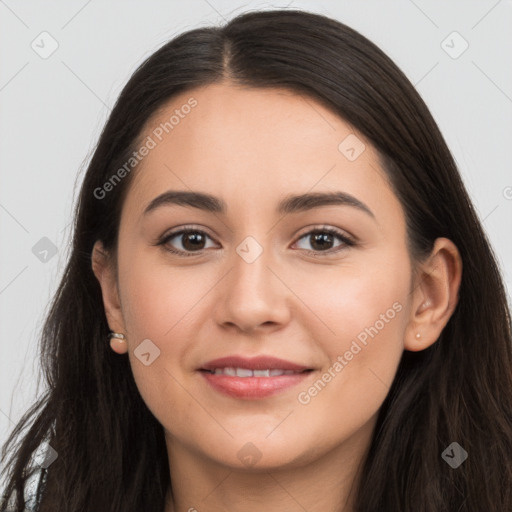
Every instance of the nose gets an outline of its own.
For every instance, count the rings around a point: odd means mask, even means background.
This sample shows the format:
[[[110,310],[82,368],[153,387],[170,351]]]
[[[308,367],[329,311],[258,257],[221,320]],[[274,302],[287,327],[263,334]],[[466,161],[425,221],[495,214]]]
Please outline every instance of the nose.
[[[231,260],[232,264],[229,272],[224,278],[217,289],[215,316],[218,325],[226,329],[237,330],[248,334],[260,331],[268,333],[281,328],[289,322],[293,293],[286,284],[286,279],[281,276],[276,264],[272,260],[271,250],[264,249],[262,253],[256,260],[249,262],[235,252]]]

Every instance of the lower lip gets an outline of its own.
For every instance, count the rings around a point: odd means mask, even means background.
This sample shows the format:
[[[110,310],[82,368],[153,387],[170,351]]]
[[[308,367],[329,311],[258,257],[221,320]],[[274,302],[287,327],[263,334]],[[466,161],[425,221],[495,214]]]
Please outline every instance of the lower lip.
[[[253,400],[269,397],[277,394],[304,381],[312,372],[308,372],[270,377],[240,377],[215,374],[204,371],[200,372],[209,384],[216,390],[226,395],[240,399]]]

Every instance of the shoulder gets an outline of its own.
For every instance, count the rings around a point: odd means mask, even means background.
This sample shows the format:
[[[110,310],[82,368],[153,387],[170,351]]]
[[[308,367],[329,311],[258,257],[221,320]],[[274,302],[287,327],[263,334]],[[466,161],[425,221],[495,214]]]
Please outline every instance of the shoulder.
[[[26,512],[36,512],[39,508],[41,496],[41,492],[44,486],[46,478],[46,469],[39,468],[38,470],[34,471],[31,475],[27,480],[24,492]]]
[[[55,459],[54,455],[55,451],[45,442],[38,447],[34,453],[30,464],[28,465],[27,476],[23,490],[24,506],[24,512],[38,512],[40,505],[42,492],[46,483],[47,469],[51,463]],[[11,503],[9,501],[8,507]]]
[[[32,467],[32,472],[27,478],[23,489],[24,507],[24,512],[37,512],[39,509],[41,498],[41,492],[44,486],[46,478],[46,470],[40,468],[35,471]],[[8,497],[7,507],[7,511],[12,510],[11,507],[14,507],[15,501],[15,494],[13,493]]]

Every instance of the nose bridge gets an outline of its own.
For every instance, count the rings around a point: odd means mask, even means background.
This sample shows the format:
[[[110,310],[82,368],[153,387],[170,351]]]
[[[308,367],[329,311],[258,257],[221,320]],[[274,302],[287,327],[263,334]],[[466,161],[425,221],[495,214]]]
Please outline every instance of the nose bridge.
[[[234,267],[231,278],[231,285],[233,293],[241,297],[247,296],[251,297],[256,301],[268,302],[270,298],[267,294],[275,283],[270,282],[272,273],[268,267],[272,267],[273,254],[268,242],[268,238],[264,238],[260,235],[257,240],[255,236],[249,235],[239,243],[235,250],[232,262]]]

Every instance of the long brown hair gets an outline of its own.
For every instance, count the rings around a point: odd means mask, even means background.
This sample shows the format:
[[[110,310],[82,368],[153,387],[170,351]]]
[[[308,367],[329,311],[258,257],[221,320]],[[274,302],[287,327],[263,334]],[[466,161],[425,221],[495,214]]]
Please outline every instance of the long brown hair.
[[[512,511],[512,357],[511,322],[504,287],[494,255],[463,184],[453,158],[429,110],[407,78],[381,50],[356,31],[328,17],[299,10],[276,10],[241,14],[223,26],[193,29],[166,43],[138,68],[123,90],[105,126],[87,170],[76,207],[73,244],[65,272],[44,325],[41,340],[41,360],[48,391],[22,418],[2,450],[3,461],[10,446],[9,478],[0,512],[6,512],[8,495],[16,498],[8,510],[23,511],[23,492],[34,450],[46,439],[59,456],[44,472],[40,511],[97,512],[163,511],[170,478],[163,428],[147,408],[136,387],[128,360],[113,353],[107,341],[108,328],[99,285],[90,267],[93,244],[100,239],[107,250],[115,251],[122,205],[133,175],[127,176],[102,200],[94,194],[134,152],[147,120],[177,93],[225,80],[257,88],[283,87],[320,101],[369,139],[378,151],[384,169],[405,211],[411,258],[418,261],[428,254],[437,236],[452,239],[461,253],[463,268],[458,305],[438,341],[421,352],[404,352],[394,382],[381,408],[357,495],[357,512]],[[460,443],[469,456],[459,468],[452,468],[441,455],[452,442]]]

